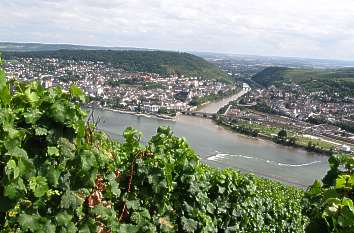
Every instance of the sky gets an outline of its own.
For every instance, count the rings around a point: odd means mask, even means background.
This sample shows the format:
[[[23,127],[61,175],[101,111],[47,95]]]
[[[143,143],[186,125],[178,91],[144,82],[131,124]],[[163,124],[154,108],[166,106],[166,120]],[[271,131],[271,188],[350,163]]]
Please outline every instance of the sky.
[[[354,0],[207,0],[0,0],[0,41],[19,42],[64,43],[104,46],[123,46],[185,51],[204,51],[234,54],[244,54],[337,59],[354,60]]]

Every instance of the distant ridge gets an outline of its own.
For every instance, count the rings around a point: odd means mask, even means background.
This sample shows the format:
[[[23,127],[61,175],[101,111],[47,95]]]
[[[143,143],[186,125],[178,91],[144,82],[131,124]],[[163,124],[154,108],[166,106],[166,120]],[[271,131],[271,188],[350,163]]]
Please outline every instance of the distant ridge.
[[[27,43],[5,42],[0,42],[0,51],[7,52],[20,52],[41,51],[52,51],[65,49],[68,50],[123,50],[131,50],[154,51],[154,49],[141,48],[129,47],[115,47],[93,46],[82,45],[66,44],[55,44],[33,43]]]
[[[294,82],[313,81],[313,80],[322,81],[326,80],[335,81],[339,81],[354,82],[354,68],[325,69],[294,68],[282,67],[267,67],[252,77],[253,80],[264,86],[269,86],[277,83],[293,81]]]
[[[212,52],[190,51],[184,51],[211,61],[219,59],[226,60],[232,59],[233,60],[247,60],[248,62],[253,61],[254,64],[264,64],[276,66],[297,67],[312,67],[327,68],[350,67],[354,67],[354,60],[349,61],[345,60],[321,59],[310,58],[290,57],[266,56],[222,53]],[[0,52],[9,51],[18,52],[41,51],[49,51],[65,49],[70,50],[109,50],[120,51],[124,50],[145,51],[162,51],[162,49],[143,48],[133,47],[97,46],[81,45],[60,43],[56,44],[36,43],[0,42]],[[171,50],[163,50],[166,51],[173,51]]]
[[[272,85],[278,85],[284,83],[293,83],[300,84],[309,90],[314,91],[320,91],[337,92],[343,95],[354,96],[354,68],[325,69],[314,69],[279,67],[268,67],[258,73],[252,77],[252,80],[264,86],[268,87]]]
[[[8,60],[16,58],[25,58],[29,57],[42,58],[54,58],[80,61],[101,61],[132,72],[144,72],[155,73],[163,75],[168,75],[172,74],[196,77],[202,77],[206,79],[214,79],[226,82],[231,82],[229,76],[213,64],[212,64],[200,57],[187,53],[185,53],[162,51],[130,50],[85,50],[73,49],[71,50],[58,50],[42,51],[18,52],[3,52],[4,58]]]

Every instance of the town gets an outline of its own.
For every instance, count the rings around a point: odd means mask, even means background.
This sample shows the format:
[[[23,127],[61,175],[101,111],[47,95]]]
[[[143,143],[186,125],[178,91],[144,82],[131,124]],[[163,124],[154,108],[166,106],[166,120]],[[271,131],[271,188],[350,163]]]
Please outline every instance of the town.
[[[231,102],[219,110],[218,114],[207,114],[200,112],[202,117],[211,117],[218,122],[230,127],[239,132],[253,136],[259,136],[287,144],[294,144],[322,153],[331,153],[335,151],[351,152],[354,145],[353,119],[354,113],[354,100],[352,96],[344,96],[339,93],[330,93],[323,90],[319,91],[310,91],[302,86],[294,83],[283,83],[265,88],[252,81],[251,77],[265,66],[257,63],[253,64],[218,60],[214,63],[235,79],[235,84],[229,84],[214,80],[208,80],[201,77],[189,77],[181,75],[165,75],[143,72],[130,72],[107,63],[102,62],[65,60],[54,58],[19,58],[5,62],[5,67],[8,79],[17,79],[21,81],[39,81],[45,88],[59,86],[68,91],[71,85],[79,86],[88,97],[87,106],[127,112],[135,114],[147,114],[167,119],[172,119],[180,113],[185,113],[197,115],[198,107],[210,101],[214,101],[236,93],[242,89],[245,94],[237,100]],[[276,134],[283,129],[287,131],[288,140],[279,141]],[[247,83],[251,84],[252,89]]]
[[[354,110],[354,99],[349,97],[341,97],[337,94],[332,95],[323,91],[317,92],[312,92],[306,91],[301,85],[284,83],[278,87],[272,86],[268,88],[254,88],[239,99],[230,103],[218,112],[222,115],[221,120],[228,125],[233,127],[235,125],[243,130],[248,129],[249,134],[261,136],[278,141],[278,134],[282,129],[286,129],[288,140],[284,141],[287,144],[296,144],[315,151],[332,153],[334,151],[350,152],[354,144],[353,120]]]
[[[189,77],[173,75],[165,76],[153,73],[137,72],[128,72],[109,64],[101,62],[64,60],[52,58],[20,58],[6,62],[5,67],[8,79],[17,79],[21,81],[39,81],[46,88],[55,86],[59,86],[66,90],[73,84],[81,88],[90,99],[89,104],[90,106],[124,110],[135,112],[157,113],[173,115],[178,112],[195,109],[199,105],[209,100],[213,100],[234,93],[237,88],[233,85],[214,80],[207,80],[200,77]]]

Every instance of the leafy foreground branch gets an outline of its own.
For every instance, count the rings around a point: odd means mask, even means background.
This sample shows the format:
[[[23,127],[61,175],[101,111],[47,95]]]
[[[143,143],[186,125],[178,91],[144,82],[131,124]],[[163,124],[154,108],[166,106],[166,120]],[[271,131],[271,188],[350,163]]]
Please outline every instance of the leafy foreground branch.
[[[340,156],[336,155],[329,158],[330,168],[327,174],[323,179],[323,185],[317,180],[309,189],[304,198],[304,206],[305,214],[310,217],[311,221],[307,228],[307,232],[321,232],[325,233],[330,232],[335,232],[350,233],[354,232],[354,207],[353,203],[354,195],[354,157],[346,155],[342,155]]]
[[[47,90],[35,83],[24,84],[13,81],[6,83],[3,71],[0,70],[0,149],[1,153],[0,168],[0,216],[1,232],[175,232],[303,232],[308,220],[302,213],[301,201],[304,195],[301,190],[250,175],[243,175],[236,171],[215,169],[200,163],[197,155],[188,145],[184,139],[173,136],[169,128],[159,128],[156,135],[145,145],[140,144],[141,133],[129,127],[124,133],[125,139],[122,143],[110,140],[104,133],[96,131],[93,125],[85,123],[86,113],[80,109],[78,103],[84,100],[84,95],[75,87],[71,87],[69,92],[64,92],[59,88]]]

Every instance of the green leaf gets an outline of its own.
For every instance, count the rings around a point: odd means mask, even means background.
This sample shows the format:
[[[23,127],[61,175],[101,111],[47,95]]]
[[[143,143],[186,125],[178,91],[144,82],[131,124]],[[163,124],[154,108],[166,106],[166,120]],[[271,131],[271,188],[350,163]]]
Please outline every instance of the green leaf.
[[[121,224],[118,232],[123,233],[138,233],[139,231],[139,227],[131,224]]]
[[[91,210],[91,211],[102,219],[108,221],[116,221],[116,212],[113,210],[115,209],[104,207],[101,203]]]
[[[31,190],[32,190],[36,198],[37,197],[41,197],[45,195],[48,190],[48,186],[46,178],[41,176],[36,176],[38,177],[31,177],[29,181],[29,186]]]
[[[321,184],[319,180],[315,180],[314,184],[311,186],[308,192],[308,193],[312,195],[316,195],[320,193],[321,191]]]
[[[97,165],[96,160],[96,158],[92,151],[86,150],[84,151],[82,151],[80,155],[81,162],[81,166],[83,170],[84,171],[88,171],[94,167],[98,166]]]
[[[48,147],[47,152],[47,153],[49,156],[53,156],[58,157],[59,155],[59,149],[56,147]]]
[[[186,218],[184,216],[181,218],[183,229],[186,232],[195,232],[197,230],[198,226],[198,222],[196,222],[196,221],[192,219]]]
[[[33,174],[34,166],[32,160],[29,159],[24,157],[22,157],[18,159],[18,167],[20,171],[21,176],[28,178],[28,177],[33,176]]]
[[[13,175],[13,179],[15,179],[19,176],[20,170],[17,166],[16,162],[14,161],[16,160],[9,160],[7,163],[6,168],[5,166],[5,170],[6,174],[10,177],[12,173]]]
[[[129,200],[128,202],[127,200],[127,205],[128,209],[130,209],[137,210],[140,206],[140,204],[138,200]]]
[[[39,136],[43,136],[48,134],[48,130],[45,128],[44,128],[39,127],[35,128],[35,135]]]
[[[14,157],[23,159],[27,159],[27,152],[21,148],[20,148],[16,146],[15,147],[10,149],[8,152],[8,154]]]
[[[54,224],[53,225],[49,219],[44,226],[44,232],[47,233],[56,233],[56,226]]]
[[[26,123],[31,124],[35,124],[41,116],[42,114],[38,109],[34,109],[29,112],[24,113],[23,115],[25,119]]]
[[[50,167],[48,170],[48,172],[46,176],[48,180],[48,183],[54,186],[55,187],[57,186],[59,182],[60,173],[61,172],[53,167]]]
[[[80,206],[81,206],[84,201],[85,200],[81,199],[77,196],[76,196],[74,191],[70,191],[68,190],[62,195],[60,204],[61,208],[68,209],[76,209]]]
[[[8,85],[6,81],[5,72],[1,67],[1,62],[0,64],[0,99],[4,105],[8,105],[10,102],[11,98],[10,91]]]
[[[7,83],[4,70],[0,67],[0,94],[2,94],[1,92],[3,89],[4,88],[7,86]]]
[[[4,190],[4,194],[7,198],[8,197],[13,200],[17,198],[20,193],[19,192],[17,189],[17,185],[16,183],[12,183],[7,185],[6,185]]]
[[[70,224],[73,216],[69,214],[65,211],[64,211],[60,213],[55,216],[56,222],[59,226],[65,226],[69,225],[69,222]]]
[[[220,185],[218,185],[218,191],[221,195],[222,194],[225,192],[226,188]]]
[[[336,189],[346,188],[350,188],[350,190],[353,186],[352,180],[350,176],[348,175],[340,175],[336,180]]]
[[[22,229],[27,230],[29,230],[33,232],[37,232],[40,230],[40,226],[39,223],[40,217],[32,215],[26,214],[20,214],[18,221]]]
[[[108,180],[110,185],[111,191],[113,195],[118,196],[121,194],[121,190],[119,188],[119,183],[115,180],[116,178],[114,174],[112,174],[108,176]]]
[[[65,108],[62,103],[58,102],[55,102],[50,108],[51,112],[50,115],[58,122],[64,123],[66,118],[66,112]]]
[[[30,103],[33,104],[34,104],[34,103],[39,101],[39,96],[35,93],[37,92],[32,92],[30,88],[27,88],[25,91],[25,95]]]
[[[27,193],[27,191],[26,187],[22,178],[19,178],[17,184],[17,188],[20,190],[25,191],[23,192]]]
[[[353,208],[353,201],[351,199],[344,197],[342,201],[342,204],[345,206],[349,206],[347,207]]]
[[[206,208],[209,213],[212,214],[213,214],[215,210],[215,206],[211,203],[208,203],[207,206],[207,208]]]
[[[70,88],[70,93],[73,97],[78,98],[81,102],[85,102],[85,95],[80,88],[77,87],[73,85]]]
[[[13,126],[8,124],[9,125],[4,125],[3,130],[8,133],[8,136],[10,139],[14,139],[20,137],[20,135],[21,135],[19,130],[15,129]]]

